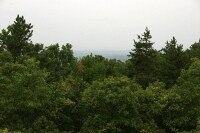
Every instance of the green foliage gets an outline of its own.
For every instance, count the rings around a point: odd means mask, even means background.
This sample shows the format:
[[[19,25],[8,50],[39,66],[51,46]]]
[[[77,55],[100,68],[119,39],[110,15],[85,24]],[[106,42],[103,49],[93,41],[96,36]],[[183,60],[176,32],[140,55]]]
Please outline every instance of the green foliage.
[[[199,85],[200,78],[199,80],[200,74],[200,60],[195,60],[189,68],[188,70],[183,70],[177,82],[177,86],[174,86],[171,91],[171,92],[166,100],[167,100],[167,104],[163,113],[164,121],[165,125],[172,131],[188,131],[193,129],[196,128],[198,119],[200,115],[200,83]]]
[[[137,109],[139,105],[137,103],[137,99],[134,93],[134,91],[140,89],[140,86],[135,83],[136,82],[130,81],[127,77],[115,78],[112,77],[105,79],[102,81],[94,81],[87,89],[86,88],[82,94],[82,102],[84,110],[85,116],[82,129],[81,128],[81,132],[124,132],[137,131],[137,128],[140,123],[140,120]]]
[[[8,63],[1,67],[0,68],[0,80],[1,96],[0,101],[1,107],[3,107],[0,112],[1,116],[2,115],[1,119],[2,118],[0,122],[2,126],[6,124],[12,125],[13,127],[11,128],[15,128],[18,129],[18,127],[22,128],[24,124],[25,125],[30,126],[33,119],[38,115],[37,112],[41,112],[40,111],[49,99],[49,95],[46,86],[45,80],[46,74],[42,71],[37,69],[37,63],[35,63],[33,59],[29,59],[24,65],[20,64],[18,64]]]
[[[174,36],[169,43],[168,40],[165,47],[165,48],[162,49],[163,53],[163,57],[165,61],[163,67],[161,74],[163,78],[162,81],[166,83],[167,87],[170,87],[175,84],[175,83],[177,79],[180,75],[181,69],[183,69],[185,66],[186,62],[186,58],[183,50],[183,46],[178,44],[177,45],[177,41]]]
[[[30,132],[35,133],[40,133],[38,132],[43,133],[59,133],[59,131],[57,130],[55,125],[54,122],[48,120],[45,116],[42,116],[38,118],[33,124],[32,129],[31,127]]]
[[[53,124],[52,119],[56,124],[56,118],[60,116],[65,117],[67,116],[63,114],[63,109],[65,105],[65,96],[64,98],[65,91],[58,88],[57,90],[55,86],[50,87],[46,82],[47,73],[38,67],[39,63],[34,61],[34,59],[30,59],[24,64],[10,63],[6,63],[4,66],[0,67],[0,90],[1,94],[0,99],[0,106],[3,107],[0,111],[0,123],[1,127],[7,127],[13,130],[27,130],[32,127],[38,132],[40,125],[42,130],[49,130],[50,127],[54,129],[52,125],[48,124]],[[39,121],[47,122],[46,126]],[[34,125],[37,127],[32,126]]]
[[[56,45],[51,45],[47,47],[39,54],[40,67],[47,70],[50,74],[48,78],[48,81],[51,82],[58,81],[64,79],[65,79],[71,74],[75,60],[75,58],[73,55],[73,51],[70,49],[72,48],[71,44],[69,44],[63,45],[61,49],[60,49],[58,44],[54,44]]]
[[[19,131],[11,131],[11,132],[6,128],[2,130],[0,128],[0,133],[22,133]]]
[[[87,56],[86,56],[81,59],[80,62],[82,64],[80,64],[82,68],[82,72],[83,80],[89,83],[91,83],[91,82],[99,79],[103,79],[110,76],[122,76],[125,72],[125,67],[123,62],[113,59],[106,59],[102,56],[98,55],[93,56],[92,54]]]
[[[194,58],[199,58],[200,60],[200,39],[199,42],[196,42],[190,46],[190,48],[185,51],[186,61],[187,65],[186,63],[186,68],[187,68],[191,65],[192,61],[191,59]]]
[[[136,93],[138,100],[139,107],[138,110],[140,116],[143,123],[140,128],[141,128],[141,132],[147,133],[151,132],[152,133],[156,133],[154,132],[160,133],[160,132],[164,133],[164,130],[158,126],[160,126],[160,116],[162,115],[162,111],[165,106],[165,101],[164,103],[163,99],[168,92],[165,90],[165,86],[163,83],[159,82],[156,82],[152,84],[144,90],[142,89],[137,91]]]
[[[140,36],[139,34],[138,37],[138,41],[135,41],[134,39],[134,49],[131,51],[129,56],[131,57],[130,61],[131,63],[129,67],[129,75],[135,77],[137,82],[145,88],[146,87],[151,83],[156,80],[155,74],[155,68],[154,64],[155,60],[155,51],[152,46],[155,43],[151,42],[152,35],[151,37],[150,30],[147,28],[146,28],[144,33]]]
[[[192,45],[188,50],[184,51],[181,45],[178,44],[174,36],[170,42],[167,42],[166,47],[159,51],[154,50],[150,32],[147,27],[143,34],[138,36],[138,41],[134,41],[134,48],[130,53],[131,58],[124,63],[115,59],[107,59],[100,55],[87,55],[79,60],[74,57],[71,44],[67,44],[60,47],[59,44],[51,45],[44,48],[42,44],[33,44],[30,39],[33,33],[31,24],[27,24],[23,17],[17,16],[14,23],[0,33],[0,133],[73,133],[78,132],[85,133],[102,132],[149,133],[173,133],[177,132],[182,133],[200,133],[200,127],[200,48],[199,42]]]
[[[25,54],[26,54],[26,50],[28,49],[29,45],[31,42],[30,37],[32,36],[33,30],[30,30],[34,27],[30,24],[27,24],[26,21],[23,16],[21,17],[18,15],[13,25],[8,26],[7,30],[2,30],[2,33],[0,33],[0,49],[4,51],[9,51],[12,55],[14,59],[15,62],[17,58]]]
[[[4,52],[0,52],[0,66],[3,66],[4,64],[13,62],[13,60],[12,56],[10,52],[6,52],[2,51]]]
[[[104,61],[105,63],[105,58],[101,56],[95,55],[94,57],[91,53],[91,55],[86,56],[81,59],[81,64],[83,67],[83,71],[82,73],[84,81],[91,83],[94,80],[101,79],[105,77],[106,77],[106,72],[105,74],[106,68],[105,64]]]
[[[187,52],[188,52],[189,59],[190,58],[194,58],[195,57],[200,59],[200,39],[199,42],[197,42],[191,45]]]

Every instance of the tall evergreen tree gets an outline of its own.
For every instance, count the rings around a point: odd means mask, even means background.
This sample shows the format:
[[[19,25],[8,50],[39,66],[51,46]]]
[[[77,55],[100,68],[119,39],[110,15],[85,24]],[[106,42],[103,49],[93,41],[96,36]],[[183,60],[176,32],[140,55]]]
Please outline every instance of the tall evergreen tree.
[[[32,35],[33,31],[32,28],[34,27],[30,24],[26,23],[26,21],[23,16],[21,17],[20,18],[19,14],[14,22],[14,24],[8,26],[6,30],[4,28],[0,34],[0,50],[3,51],[7,51],[11,52],[12,55],[14,59],[15,62],[17,58],[25,54],[26,52],[26,48],[27,50],[30,45],[31,41],[30,39]]]
[[[132,49],[129,56],[131,57],[130,62],[129,71],[130,71],[129,75],[135,77],[137,82],[143,86],[144,88],[148,86],[149,83],[155,81],[155,75],[154,71],[155,65],[154,67],[155,51],[152,46],[155,43],[151,42],[152,35],[151,37],[150,31],[147,27],[142,35],[138,35],[138,41],[134,40],[134,49]]]
[[[180,74],[182,68],[183,69],[185,65],[185,58],[183,48],[183,46],[177,43],[177,41],[174,36],[169,43],[167,40],[165,48],[162,49],[163,53],[163,58],[164,56],[165,61],[162,72],[163,80],[166,84],[168,88],[169,87],[173,85],[176,81]]]

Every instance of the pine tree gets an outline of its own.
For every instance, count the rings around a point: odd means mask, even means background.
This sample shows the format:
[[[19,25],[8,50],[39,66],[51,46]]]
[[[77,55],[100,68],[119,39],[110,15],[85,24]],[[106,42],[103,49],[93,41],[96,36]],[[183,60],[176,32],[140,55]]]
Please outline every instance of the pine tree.
[[[3,51],[7,51],[11,52],[12,55],[14,59],[15,62],[19,56],[20,57],[26,53],[26,48],[27,50],[31,43],[30,37],[31,38],[33,31],[34,30],[30,30],[34,27],[30,24],[27,24],[26,21],[23,16],[21,17],[18,15],[16,19],[12,25],[8,26],[6,30],[4,28],[0,34],[0,50]]]
[[[176,81],[177,79],[180,75],[181,69],[183,69],[186,63],[185,58],[184,52],[183,50],[183,46],[178,44],[176,39],[174,36],[169,43],[167,40],[165,48],[162,49],[163,53],[163,56],[165,60],[165,64],[164,64],[162,73],[164,80],[165,84],[166,82],[167,87],[171,87]]]
[[[148,86],[148,84],[154,81],[155,79],[154,67],[155,51],[152,46],[155,43],[151,42],[152,35],[151,37],[150,31],[147,27],[142,35],[138,35],[138,41],[134,40],[134,50],[133,48],[129,55],[131,58],[130,60],[131,64],[128,69],[132,71],[131,72],[129,75],[135,77],[137,82],[143,86],[144,88]]]

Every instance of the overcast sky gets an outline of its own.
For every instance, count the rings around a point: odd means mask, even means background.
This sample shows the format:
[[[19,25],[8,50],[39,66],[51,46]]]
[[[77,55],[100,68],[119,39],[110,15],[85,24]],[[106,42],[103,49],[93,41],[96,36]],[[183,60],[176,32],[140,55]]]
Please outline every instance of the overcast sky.
[[[159,49],[164,47],[166,41],[171,39],[173,35],[176,37],[179,43],[183,44],[185,48],[189,47],[192,43],[199,40],[200,36],[200,0],[0,0],[0,29],[6,28],[10,24],[12,24],[17,15],[23,15],[28,22],[33,24],[34,35],[31,40],[35,43],[44,43],[46,46],[50,44],[61,43],[59,44],[71,43],[74,50],[130,50],[133,46],[133,39],[137,39],[137,34],[143,33],[146,26],[148,26],[151,31],[152,39],[155,43],[154,48]]]

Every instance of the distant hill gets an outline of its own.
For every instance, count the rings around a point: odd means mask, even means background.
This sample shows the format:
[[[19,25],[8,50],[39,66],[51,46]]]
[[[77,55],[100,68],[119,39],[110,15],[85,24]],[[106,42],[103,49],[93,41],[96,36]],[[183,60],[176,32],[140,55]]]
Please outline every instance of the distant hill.
[[[115,59],[123,61],[125,61],[129,58],[128,57],[127,55],[130,53],[127,51],[74,51],[74,53],[75,57],[80,58],[87,55],[90,55],[91,53],[95,55],[101,55],[107,58],[111,59]]]

